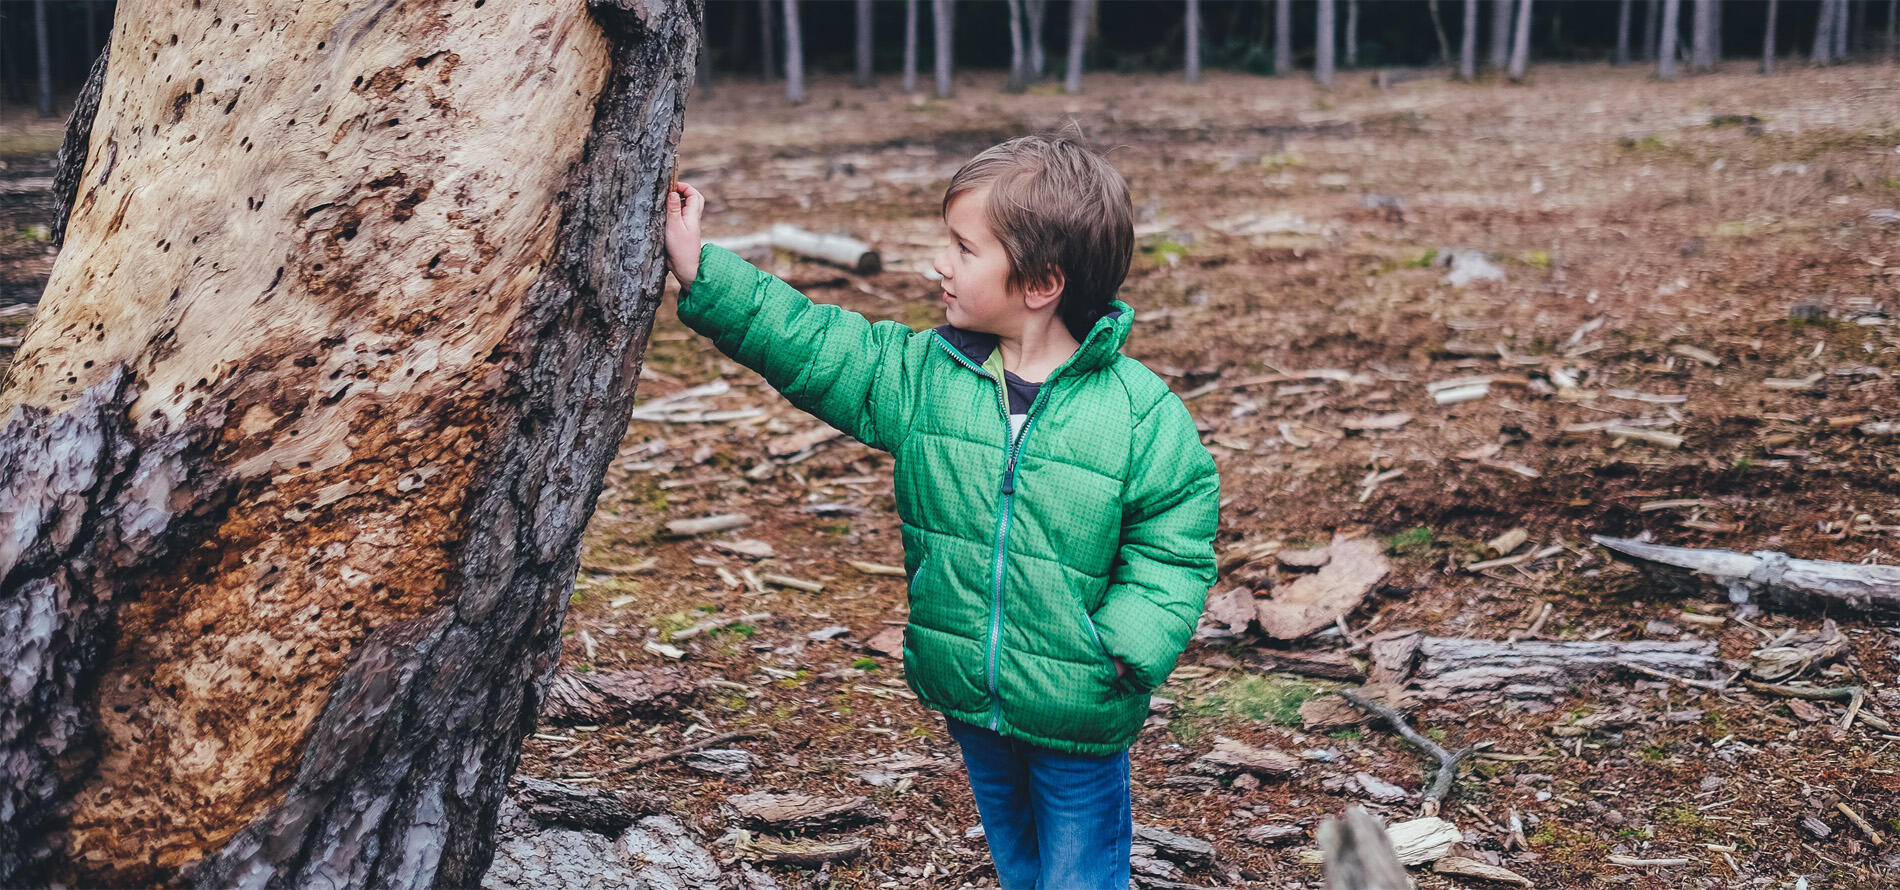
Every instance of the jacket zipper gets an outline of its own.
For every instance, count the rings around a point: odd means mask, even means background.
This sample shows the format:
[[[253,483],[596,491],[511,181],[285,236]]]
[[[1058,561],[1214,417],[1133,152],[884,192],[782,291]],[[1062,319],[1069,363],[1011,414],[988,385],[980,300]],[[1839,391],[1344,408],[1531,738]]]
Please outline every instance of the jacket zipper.
[[[1064,364],[1046,378],[1026,414],[1023,428],[1011,443],[1006,389],[1002,380],[970,361],[938,334],[937,340],[954,359],[996,383],[1005,437],[1007,459],[1001,487],[1002,502],[999,511],[997,541],[995,551],[991,611],[992,615],[987,662],[987,685],[992,702],[989,729],[996,732],[1000,724],[1000,698],[997,687],[997,658],[1000,647],[1001,611],[1007,534],[1015,484],[1014,479],[1019,454],[1038,415],[1037,411],[1052,381],[1087,345],[1086,341]]]

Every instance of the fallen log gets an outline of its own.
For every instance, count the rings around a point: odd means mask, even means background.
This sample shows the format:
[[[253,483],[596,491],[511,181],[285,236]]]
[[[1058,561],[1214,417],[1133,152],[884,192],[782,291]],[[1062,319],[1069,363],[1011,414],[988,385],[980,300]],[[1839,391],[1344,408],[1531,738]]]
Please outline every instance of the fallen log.
[[[1379,635],[1371,644],[1373,667],[1368,685],[1414,689],[1421,698],[1441,700],[1482,694],[1524,699],[1549,699],[1561,694],[1574,683],[1622,671],[1650,672],[1675,677],[1703,680],[1726,676],[1714,641],[1626,641],[1568,642],[1522,641],[1514,643],[1475,639],[1429,637],[1418,631],[1397,631]]]
[[[864,796],[829,798],[796,793],[757,792],[727,797],[746,827],[777,833],[805,834],[884,820],[885,816]]]
[[[863,275],[876,274],[881,271],[881,255],[867,244],[845,235],[814,233],[789,224],[774,224],[768,231],[720,239],[707,239],[712,243],[749,258],[766,256],[773,249],[783,249],[803,256],[837,265]]]
[[[691,703],[698,689],[692,682],[662,671],[625,671],[583,674],[565,671],[557,675],[549,686],[540,717],[545,723],[599,725],[619,722],[638,716],[655,716],[671,714]]]
[[[1794,558],[1776,551],[1756,551],[1750,555],[1728,550],[1677,547],[1597,535],[1591,539],[1621,557],[1661,578],[1697,579],[1725,590],[1731,602],[1741,604],[1762,601],[1781,608],[1825,604],[1884,615],[1900,615],[1900,566],[1862,564]]]

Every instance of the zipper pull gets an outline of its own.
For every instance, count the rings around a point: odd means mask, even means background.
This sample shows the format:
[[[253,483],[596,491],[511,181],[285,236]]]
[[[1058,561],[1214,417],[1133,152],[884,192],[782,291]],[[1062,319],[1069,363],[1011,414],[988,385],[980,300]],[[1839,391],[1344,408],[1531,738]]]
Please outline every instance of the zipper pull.
[[[1006,495],[1013,494],[1015,487],[1014,478],[1016,466],[1016,456],[1012,455],[1007,464],[1001,492]]]

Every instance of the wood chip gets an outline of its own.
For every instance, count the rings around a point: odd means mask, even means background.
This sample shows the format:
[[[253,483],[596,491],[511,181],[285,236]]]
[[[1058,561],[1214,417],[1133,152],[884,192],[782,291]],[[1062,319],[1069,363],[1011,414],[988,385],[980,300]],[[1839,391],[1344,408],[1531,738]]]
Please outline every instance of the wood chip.
[[[1708,351],[1691,345],[1683,344],[1678,344],[1670,347],[1670,352],[1699,362],[1712,367],[1721,365],[1722,361],[1719,357]]]
[[[1531,880],[1510,870],[1465,857],[1447,856],[1434,863],[1433,870],[1438,874],[1482,880],[1524,887],[1535,886]]]
[[[669,521],[665,526],[667,534],[677,537],[687,537],[738,528],[750,524],[752,520],[748,515],[742,513],[713,514],[705,517]]]
[[[847,560],[847,564],[864,574],[903,577],[907,574],[902,567],[855,560]]]
[[[824,585],[819,582],[810,581],[774,573],[759,573],[758,578],[762,582],[800,590],[808,592],[818,592],[824,590]]]
[[[1276,587],[1271,598],[1256,601],[1257,618],[1263,631],[1272,638],[1286,640],[1298,639],[1330,625],[1353,610],[1384,580],[1391,567],[1379,542],[1364,537],[1334,542],[1328,563],[1317,572]]]

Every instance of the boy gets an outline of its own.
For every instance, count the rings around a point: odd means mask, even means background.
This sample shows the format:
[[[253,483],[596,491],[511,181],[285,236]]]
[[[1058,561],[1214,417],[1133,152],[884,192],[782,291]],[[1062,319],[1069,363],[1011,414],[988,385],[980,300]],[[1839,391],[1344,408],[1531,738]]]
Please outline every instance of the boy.
[[[951,241],[936,258],[947,322],[924,332],[812,301],[723,248],[700,244],[701,194],[683,183],[669,193],[666,239],[669,266],[681,285],[679,316],[731,358],[759,373],[794,404],[866,444],[893,453],[895,493],[911,607],[904,651],[907,683],[925,705],[942,712],[961,750],[1002,888],[1127,888],[1132,827],[1128,751],[1147,715],[1150,692],[1164,681],[1193,632],[1214,574],[1219,485],[1215,465],[1182,401],[1149,369],[1121,353],[1134,311],[1115,297],[1133,257],[1132,207],[1121,175],[1075,137],[1050,135],[1012,139],[971,159],[952,179],[942,206]]]

